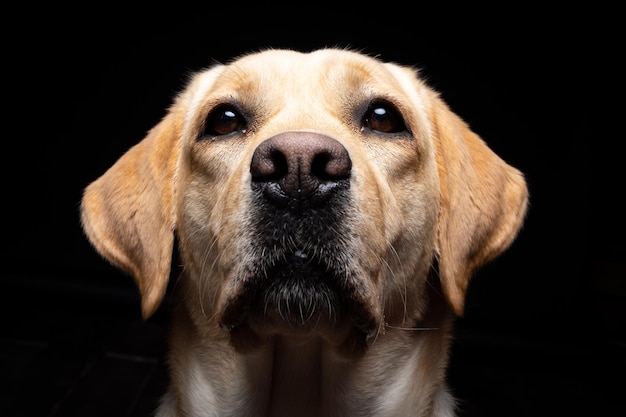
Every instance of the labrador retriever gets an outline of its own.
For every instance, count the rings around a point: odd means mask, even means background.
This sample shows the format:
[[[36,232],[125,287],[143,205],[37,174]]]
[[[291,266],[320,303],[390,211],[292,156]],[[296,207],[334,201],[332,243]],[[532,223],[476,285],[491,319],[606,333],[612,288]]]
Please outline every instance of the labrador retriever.
[[[143,317],[149,318],[160,305],[168,288],[173,250],[177,247],[182,265],[173,293],[169,359],[170,385],[159,408],[158,416],[326,416],[454,416],[457,406],[445,383],[453,319],[463,314],[466,289],[474,271],[509,247],[522,225],[529,195],[523,174],[497,156],[411,67],[389,63],[350,49],[326,48],[311,52],[271,49],[251,53],[194,74],[159,123],[107,171],[86,188],[81,205],[81,220],[86,236],[102,256],[134,278],[140,292]]]

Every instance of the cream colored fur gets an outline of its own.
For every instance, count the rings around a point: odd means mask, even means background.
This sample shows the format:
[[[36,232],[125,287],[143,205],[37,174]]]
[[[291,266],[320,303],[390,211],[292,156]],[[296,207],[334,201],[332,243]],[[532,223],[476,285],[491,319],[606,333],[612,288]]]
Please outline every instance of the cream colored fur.
[[[350,50],[325,49],[308,53],[285,50],[269,50],[244,56],[226,65],[217,65],[194,75],[161,122],[86,189],[82,203],[82,220],[85,232],[97,251],[135,279],[141,294],[143,317],[152,316],[166,293],[174,242],[177,238],[183,269],[175,287],[169,358],[171,384],[158,413],[159,417],[188,416],[302,416],[423,416],[452,417],[456,405],[445,384],[451,329],[455,314],[462,315],[467,287],[474,270],[507,249],[520,229],[527,206],[527,189],[523,175],[494,154],[419,76],[414,69],[380,61]],[[254,304],[239,309],[240,302],[271,268],[252,274],[259,264],[275,265],[283,261],[264,240],[267,234],[278,234],[279,250],[286,250],[292,237],[259,222],[259,196],[253,191],[255,155],[266,140],[286,134],[300,138],[314,137],[342,152],[342,200],[329,216],[338,219],[338,242],[328,254],[324,241],[297,243],[330,268],[342,280],[357,311],[328,299],[328,305],[314,304],[292,322],[284,318],[294,311],[252,312]],[[388,129],[386,115],[380,125],[370,107],[396,108],[407,130]],[[288,148],[307,154],[309,146],[289,143]],[[294,218],[306,223],[313,214],[305,211]],[[221,110],[225,104],[240,112],[235,116]],[[255,169],[263,173],[266,168],[261,162]],[[334,240],[330,227],[323,235]]]

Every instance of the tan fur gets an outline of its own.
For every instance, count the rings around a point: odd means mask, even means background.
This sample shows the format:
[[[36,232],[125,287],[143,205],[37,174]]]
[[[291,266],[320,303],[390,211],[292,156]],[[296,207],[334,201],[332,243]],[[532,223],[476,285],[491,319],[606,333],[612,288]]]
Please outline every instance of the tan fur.
[[[306,54],[282,49],[246,55],[227,65],[218,65],[196,74],[160,123],[85,190],[81,213],[85,232],[97,251],[136,280],[142,299],[142,313],[147,319],[159,306],[166,292],[174,239],[178,239],[183,269],[176,288],[170,351],[171,385],[160,409],[159,416],[454,416],[455,404],[444,383],[453,315],[463,315],[465,293],[474,270],[509,247],[521,226],[527,206],[527,188],[522,174],[496,156],[413,70],[347,50],[327,49]],[[328,217],[340,220],[333,228],[313,217],[314,229],[284,223],[291,232],[284,235],[258,219],[271,215],[253,191],[255,156],[268,139],[286,136],[289,149],[306,154],[317,140],[341,154],[342,173],[348,172],[347,188]],[[296,325],[284,317],[296,313],[269,306],[262,314],[254,310],[255,303],[239,308],[255,285],[267,285],[265,274],[291,252],[304,248],[307,257],[315,257],[339,279],[349,305],[314,302],[295,317]],[[379,99],[394,104],[408,131],[387,134],[361,126],[368,105]],[[230,104],[243,112],[246,126],[226,136],[202,136],[208,117],[222,104]],[[314,213],[305,210],[290,221],[305,224]],[[300,227],[308,234],[322,236],[311,242],[301,242]],[[273,234],[279,235],[274,244],[262,243]],[[299,145],[292,137],[313,142]],[[256,170],[265,170],[265,158]]]

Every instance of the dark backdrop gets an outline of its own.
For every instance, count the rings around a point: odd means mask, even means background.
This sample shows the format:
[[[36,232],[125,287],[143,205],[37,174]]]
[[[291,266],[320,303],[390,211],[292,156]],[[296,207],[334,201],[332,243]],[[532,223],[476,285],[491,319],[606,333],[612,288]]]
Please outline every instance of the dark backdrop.
[[[2,322],[20,323],[12,304],[28,303],[30,290],[57,296],[69,293],[104,299],[105,306],[116,306],[122,299],[138,317],[139,306],[132,280],[110,267],[90,247],[79,228],[78,207],[83,189],[158,122],[190,72],[264,47],[287,47],[307,50],[324,46],[352,47],[388,60],[416,66],[449,104],[501,157],[524,172],[529,184],[531,200],[527,221],[512,248],[476,274],[469,291],[465,318],[458,323],[459,338],[468,342],[456,348],[452,371],[459,379],[482,347],[505,353],[508,360],[533,362],[561,382],[576,373],[580,387],[558,392],[558,382],[540,385],[532,394],[561,404],[580,401],[589,387],[599,383],[603,392],[594,394],[593,404],[617,404],[615,396],[623,386],[625,329],[626,275],[620,155],[608,145],[623,138],[623,132],[602,132],[606,120],[614,114],[602,95],[618,86],[610,79],[614,34],[610,11],[525,9],[493,10],[439,8],[426,10],[416,2],[411,11],[396,3],[351,6],[340,9],[324,6],[256,6],[252,8],[236,3],[213,6],[156,10],[84,8],[78,9],[40,8],[10,11],[4,18],[15,23],[12,29],[4,29],[3,191],[4,237],[0,294],[4,301]],[[81,315],[72,303],[53,306]]]

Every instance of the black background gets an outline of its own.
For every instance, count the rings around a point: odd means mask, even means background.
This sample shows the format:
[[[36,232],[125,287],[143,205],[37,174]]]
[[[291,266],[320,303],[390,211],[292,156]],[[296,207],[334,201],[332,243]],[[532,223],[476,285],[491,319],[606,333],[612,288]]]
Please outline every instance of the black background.
[[[3,215],[4,223],[1,283],[4,363],[10,364],[25,336],[33,314],[46,315],[61,309],[64,318],[82,316],[81,306],[66,300],[96,300],[102,310],[123,308],[136,320],[140,308],[132,280],[109,266],[91,249],[78,224],[78,207],[83,189],[157,123],[191,72],[264,47],[286,47],[307,50],[325,46],[351,47],[386,60],[416,66],[450,106],[504,159],[525,173],[531,196],[527,220],[517,240],[505,254],[481,270],[470,284],[465,317],[460,320],[450,375],[454,387],[466,403],[467,415],[550,415],[569,415],[596,410],[615,411],[623,399],[626,344],[626,254],[620,148],[620,99],[615,56],[624,53],[612,10],[527,8],[425,7],[419,3],[383,3],[346,6],[248,6],[237,3],[204,6],[154,5],[150,10],[135,8],[105,9],[93,4],[83,9],[33,6],[32,10],[7,9],[3,34]],[[25,395],[29,384],[17,370],[0,381]],[[40,415],[66,416],[56,408]],[[158,314],[145,325],[167,320]],[[33,357],[21,356],[25,370]]]

